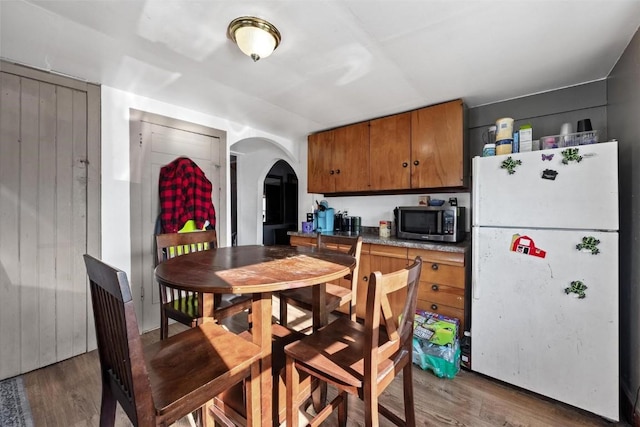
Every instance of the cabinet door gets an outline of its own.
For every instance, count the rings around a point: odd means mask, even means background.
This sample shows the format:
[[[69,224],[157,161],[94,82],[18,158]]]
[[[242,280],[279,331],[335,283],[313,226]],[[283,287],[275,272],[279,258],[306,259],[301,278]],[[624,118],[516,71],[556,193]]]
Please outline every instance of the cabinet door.
[[[332,147],[334,139],[334,131],[326,131],[308,136],[308,184],[307,191],[310,193],[329,193],[335,191],[335,184],[334,174],[332,174]]]
[[[370,121],[370,141],[369,145],[370,155],[370,190],[410,189],[411,168],[409,167],[411,159],[411,113],[408,112]]]
[[[372,244],[370,251],[370,266],[372,272],[379,271],[383,274],[389,273],[408,267],[407,248],[378,245]],[[406,300],[406,289],[390,295],[389,300],[392,307],[392,311],[395,313],[401,312]]]
[[[418,188],[459,187],[464,185],[464,138],[463,105],[461,99],[412,111],[411,124],[411,150],[412,154],[411,175],[411,188]]]
[[[364,122],[335,129],[334,132],[332,166],[335,173],[335,192],[363,191],[369,189],[369,122]]]

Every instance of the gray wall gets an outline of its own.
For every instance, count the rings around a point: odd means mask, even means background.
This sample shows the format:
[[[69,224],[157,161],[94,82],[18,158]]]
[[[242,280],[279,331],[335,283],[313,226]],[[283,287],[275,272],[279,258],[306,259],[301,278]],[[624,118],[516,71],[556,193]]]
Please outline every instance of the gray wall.
[[[481,155],[483,143],[482,133],[498,119],[504,117],[510,117],[514,119],[514,129],[518,129],[522,124],[531,124],[533,129],[533,140],[546,136],[560,134],[561,125],[566,122],[572,123],[573,131],[577,131],[577,121],[586,118],[590,118],[594,130],[599,130],[599,142],[608,140],[607,117],[607,100],[606,79],[586,84],[482,106],[469,109],[468,116],[469,137],[471,157]]]
[[[638,260],[640,252],[640,225],[637,220],[640,209],[640,177],[633,169],[634,165],[640,165],[640,150],[636,149],[640,140],[640,33],[636,33],[629,45],[608,77],[607,84],[609,133],[619,141],[620,195],[620,321],[621,385],[629,402],[634,403],[636,396],[636,391],[640,385],[640,293],[638,286],[640,271]]]

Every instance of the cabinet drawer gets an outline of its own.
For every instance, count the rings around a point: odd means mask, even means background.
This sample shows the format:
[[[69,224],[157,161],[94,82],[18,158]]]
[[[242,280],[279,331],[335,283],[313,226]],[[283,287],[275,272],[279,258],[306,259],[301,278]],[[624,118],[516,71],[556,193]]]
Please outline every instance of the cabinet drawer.
[[[418,293],[418,300],[432,301],[433,303],[440,304],[460,309],[464,309],[464,289],[442,285],[421,282]]]
[[[406,248],[391,246],[375,244],[370,244],[370,254],[380,256],[392,258],[396,258],[406,260],[408,259],[407,256],[408,249]]]
[[[457,266],[465,266],[465,254],[457,252],[446,252],[440,251],[409,248],[408,251],[408,257],[411,261],[417,256],[421,256],[424,262],[432,262]]]
[[[308,237],[294,236],[290,236],[290,245],[293,246],[304,246],[311,247],[316,246],[317,239],[316,238]]]
[[[429,283],[430,284],[435,284],[451,286],[464,289],[465,285],[465,267],[455,267],[450,265],[433,262],[423,262],[420,281]]]
[[[453,307],[433,301],[418,299],[417,304],[417,308],[423,310],[434,313],[441,314],[446,316],[455,318],[459,319],[460,323],[460,329],[463,330],[465,323],[465,315],[464,310],[459,308]]]

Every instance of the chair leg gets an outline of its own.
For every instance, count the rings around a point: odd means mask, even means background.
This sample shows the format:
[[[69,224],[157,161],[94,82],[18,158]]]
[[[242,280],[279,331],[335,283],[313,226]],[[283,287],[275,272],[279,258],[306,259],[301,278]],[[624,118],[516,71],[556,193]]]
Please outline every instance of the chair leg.
[[[405,366],[403,370],[403,388],[404,398],[405,420],[407,426],[416,426],[414,403],[412,365],[410,360]]]
[[[113,427],[115,423],[115,419],[117,402],[109,386],[103,382],[102,387],[102,394],[100,416],[100,427]]]
[[[160,339],[163,340],[168,338],[168,317],[165,311],[161,307],[161,312],[160,333]]]
[[[347,423],[348,405],[348,400],[349,396],[347,392],[342,392],[343,396],[343,401],[338,408],[338,423],[339,427],[346,427]]]
[[[293,358],[287,356],[286,359],[286,426],[299,426],[299,409],[295,402],[295,400],[299,393],[299,372],[295,366]]]
[[[378,409],[379,401],[378,394],[376,389],[372,387],[365,387],[364,394],[364,401],[365,423],[364,425],[368,427],[379,426],[379,413]]]
[[[288,323],[287,314],[287,303],[286,303],[284,298],[280,297],[279,306],[280,315],[279,316],[279,321],[281,325],[287,327]]]

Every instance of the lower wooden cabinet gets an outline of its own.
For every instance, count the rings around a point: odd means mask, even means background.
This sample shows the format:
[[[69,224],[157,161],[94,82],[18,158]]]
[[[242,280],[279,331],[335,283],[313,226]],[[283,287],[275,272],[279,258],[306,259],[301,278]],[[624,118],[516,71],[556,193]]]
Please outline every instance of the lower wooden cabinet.
[[[469,265],[468,253],[449,252],[366,243],[362,247],[360,262],[356,307],[358,317],[363,319],[365,314],[366,300],[370,274],[375,271],[385,274],[407,267],[418,256],[422,256],[423,264],[416,308],[460,319],[460,326],[459,337],[468,326],[470,302],[467,295],[470,283],[470,276],[467,272]],[[316,238],[291,236],[290,243],[294,246],[315,246]],[[406,293],[393,295],[390,302],[395,307],[402,307],[406,298]]]
[[[467,273],[468,263],[464,253],[441,252],[429,250],[409,249],[409,259],[413,259],[417,256],[422,256],[423,262],[417,306],[420,309],[460,319],[459,337],[467,327],[468,302],[466,289],[469,276]]]

